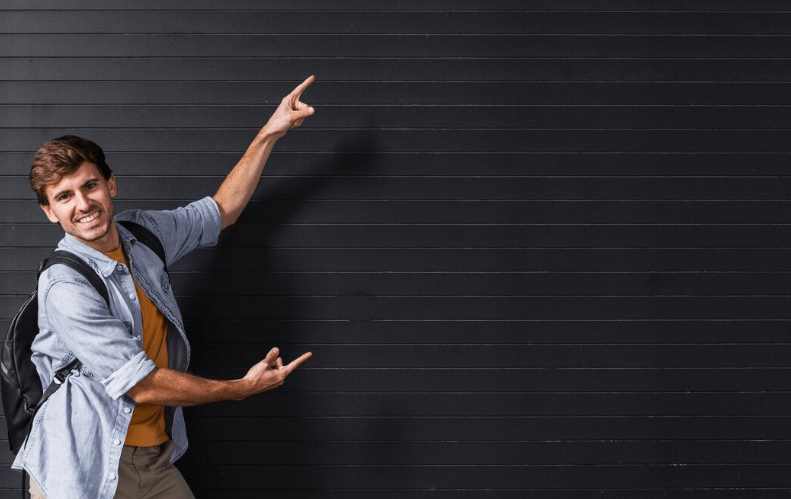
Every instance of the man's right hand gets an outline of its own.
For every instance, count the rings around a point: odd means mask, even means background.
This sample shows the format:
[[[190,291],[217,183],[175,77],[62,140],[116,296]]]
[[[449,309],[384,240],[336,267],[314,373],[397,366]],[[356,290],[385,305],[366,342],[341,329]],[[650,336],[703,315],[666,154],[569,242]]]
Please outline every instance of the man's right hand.
[[[302,93],[315,81],[315,76],[310,76],[282,99],[278,107],[265,125],[259,132],[259,136],[268,136],[278,139],[285,135],[289,129],[299,127],[307,117],[314,113],[314,108],[300,101]]]
[[[271,349],[264,359],[251,368],[242,380],[246,385],[246,394],[243,398],[259,393],[279,387],[283,384],[287,376],[308,359],[312,356],[312,352],[307,352],[285,366],[283,360],[279,355],[279,349],[276,347]]]

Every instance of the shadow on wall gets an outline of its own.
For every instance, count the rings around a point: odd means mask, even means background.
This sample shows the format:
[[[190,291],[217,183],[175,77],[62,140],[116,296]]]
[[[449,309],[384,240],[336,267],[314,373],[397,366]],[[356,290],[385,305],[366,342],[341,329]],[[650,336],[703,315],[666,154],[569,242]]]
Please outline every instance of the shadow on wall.
[[[260,417],[264,425],[265,419],[292,415],[287,434],[302,442],[333,440],[311,425],[313,419],[304,417],[317,414],[307,395],[301,396],[297,391],[284,399],[298,401],[286,408],[263,402],[254,397],[240,404],[222,403],[210,408],[186,409],[186,415],[191,447],[178,466],[198,497],[212,497],[217,484],[228,483],[231,488],[247,489],[240,496],[258,497],[268,488],[293,487],[315,489],[315,497],[322,497],[322,490],[332,485],[325,482],[325,475],[311,464],[321,463],[322,457],[313,452],[285,453],[283,464],[297,465],[275,480],[268,479],[279,474],[257,455],[228,457],[227,462],[215,455],[207,461],[206,456],[217,451],[217,437],[205,434],[207,425],[195,428],[190,423],[190,413],[208,411],[217,416],[216,425],[223,425],[222,434],[228,443],[250,441],[246,425],[235,425],[232,417]],[[277,279],[278,297],[260,296],[260,310],[267,310],[266,318],[298,319],[302,314],[311,315],[303,303],[297,304],[294,299],[305,292],[289,281],[288,274],[271,274],[281,270],[268,259],[270,242],[284,224],[288,224],[294,213],[281,210],[266,212],[268,203],[251,203],[245,211],[240,225],[231,227],[224,232],[217,247],[213,249],[200,287],[209,290],[223,289],[227,282],[223,275],[229,259],[239,258],[238,247],[261,249],[255,255],[257,260],[252,267],[270,280]],[[344,182],[339,176],[366,176],[377,152],[375,138],[371,134],[358,136],[341,144],[328,160],[304,171],[300,176],[271,179],[263,178],[253,199],[288,199],[293,209],[299,201],[313,199],[321,189],[332,189],[332,182]],[[262,326],[260,341],[261,358],[272,346],[279,346],[286,363],[306,350],[312,350],[315,356],[306,364],[327,364],[320,347],[298,344],[300,324],[289,320],[275,321],[275,325],[267,325],[266,321],[251,320],[250,330]],[[183,316],[187,322],[192,317],[206,317],[205,305],[206,296],[192,296],[187,289],[180,291],[187,294],[179,300]],[[229,464],[248,463],[260,467],[261,472],[245,476],[240,483],[230,478],[218,461]],[[229,358],[250,359],[250,343],[235,345],[232,332],[223,348]],[[262,439],[259,445],[242,446],[272,456],[277,454],[270,443]],[[248,367],[234,364],[234,372],[222,369],[229,376],[242,376]],[[212,360],[193,357],[193,363],[211,367]],[[266,225],[255,226],[254,234],[243,222],[254,223],[266,219]],[[239,293],[254,296],[260,292],[252,288]],[[286,474],[291,485],[283,484]],[[310,451],[311,445],[302,445],[303,449]],[[237,246],[236,239],[245,241]],[[321,246],[320,242],[310,246]]]

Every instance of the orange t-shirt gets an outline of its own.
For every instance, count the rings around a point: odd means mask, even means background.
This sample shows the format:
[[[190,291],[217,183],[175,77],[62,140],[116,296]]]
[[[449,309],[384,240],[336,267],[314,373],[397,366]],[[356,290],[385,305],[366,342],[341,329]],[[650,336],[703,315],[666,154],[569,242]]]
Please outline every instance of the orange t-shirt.
[[[134,284],[142,315],[143,347],[148,357],[153,360],[157,367],[168,368],[167,338],[167,320],[133,279]],[[165,427],[164,406],[151,404],[136,404],[127,434],[125,445],[145,447],[159,445],[168,440]],[[106,255],[129,268],[128,260],[121,247],[106,254]]]

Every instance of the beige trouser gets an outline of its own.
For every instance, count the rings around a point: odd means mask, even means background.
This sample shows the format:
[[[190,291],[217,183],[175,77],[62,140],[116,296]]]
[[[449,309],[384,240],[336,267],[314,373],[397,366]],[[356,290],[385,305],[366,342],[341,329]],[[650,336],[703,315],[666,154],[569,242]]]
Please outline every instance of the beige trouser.
[[[158,499],[162,498],[173,499],[194,499],[194,495],[178,470],[169,461],[175,447],[171,439],[159,446],[151,447],[140,447],[124,446],[121,457],[119,468],[119,480],[115,499]],[[47,499],[31,477],[30,484],[31,499]]]

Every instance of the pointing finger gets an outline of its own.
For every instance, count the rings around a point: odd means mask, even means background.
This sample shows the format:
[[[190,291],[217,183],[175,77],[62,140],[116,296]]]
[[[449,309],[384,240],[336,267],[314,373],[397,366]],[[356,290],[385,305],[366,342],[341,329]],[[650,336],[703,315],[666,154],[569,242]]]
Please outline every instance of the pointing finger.
[[[312,356],[312,352],[307,352],[293,361],[283,368],[287,369],[289,373],[293,371],[308,359]]]
[[[315,76],[311,75],[293,90],[290,95],[294,96],[298,99],[304,91],[306,89],[310,86],[315,79]]]
[[[288,100],[289,106],[292,110],[300,109],[306,105],[300,102],[300,98],[305,89],[313,82],[314,78],[315,77],[311,76],[298,86],[289,94],[284,98]]]

